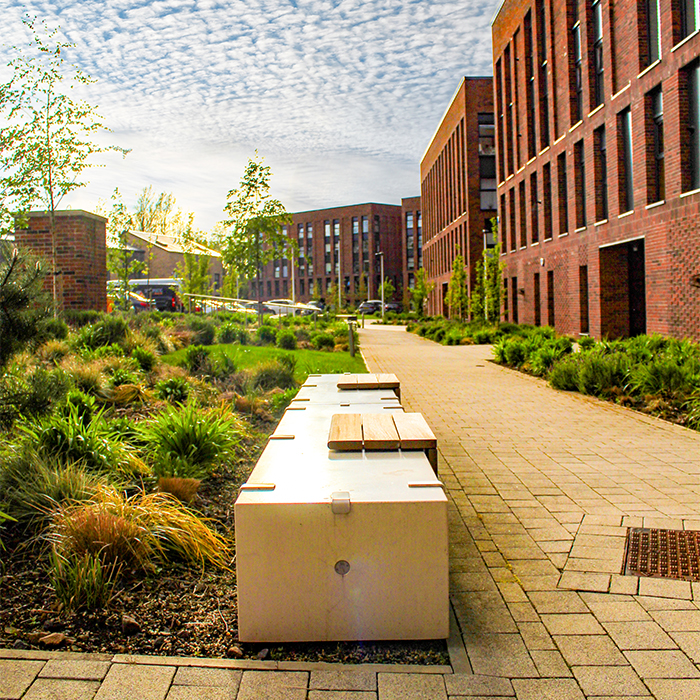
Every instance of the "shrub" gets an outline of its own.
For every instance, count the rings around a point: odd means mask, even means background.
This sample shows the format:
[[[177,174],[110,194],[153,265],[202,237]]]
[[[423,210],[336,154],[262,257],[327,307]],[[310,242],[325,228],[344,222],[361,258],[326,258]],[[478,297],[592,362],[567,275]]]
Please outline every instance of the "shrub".
[[[184,403],[188,400],[190,386],[186,379],[174,376],[159,382],[156,386],[156,390],[157,396],[161,399],[166,400],[172,403]]]
[[[132,351],[131,355],[136,361],[143,372],[148,372],[152,371],[157,361],[156,355],[152,352],[140,346],[136,346]]]
[[[698,376],[696,363],[689,363],[680,366],[670,357],[658,357],[644,364],[639,364],[631,370],[628,386],[634,393],[658,395],[674,396],[687,394],[697,388]]]
[[[123,358],[125,355],[123,348],[116,343],[111,343],[113,344],[97,347],[92,353],[92,357],[96,359],[107,358]]]
[[[695,394],[685,403],[684,408],[687,412],[687,426],[695,430],[700,430],[700,392],[695,392]]]
[[[577,391],[579,383],[578,368],[579,363],[577,357],[568,356],[553,365],[552,369],[549,376],[549,381],[552,387],[566,391]]]
[[[277,332],[271,325],[263,324],[257,329],[256,336],[258,340],[261,344],[275,344]]]
[[[228,409],[224,408],[203,411],[192,402],[181,408],[167,408],[151,420],[140,426],[144,441],[148,444],[156,475],[161,476],[175,476],[189,478],[203,478],[209,475],[214,468],[230,456],[238,442],[242,431],[241,423]]]
[[[253,388],[263,391],[269,391],[275,388],[287,389],[296,386],[296,382],[294,378],[294,363],[290,361],[283,356],[273,361],[258,366],[253,372],[251,378],[251,383]]]
[[[88,349],[94,350],[99,347],[107,346],[124,341],[129,331],[128,322],[120,315],[108,315],[91,325],[83,326],[80,330],[76,337],[76,344],[80,347],[84,347]]]
[[[476,344],[490,344],[494,342],[495,336],[495,330],[491,329],[476,329],[471,335],[471,337]]]
[[[216,334],[216,327],[214,323],[211,319],[195,316],[190,318],[188,326],[195,333],[193,341],[195,344],[202,345],[212,345],[214,342]]]
[[[113,387],[116,387],[124,385],[134,385],[138,383],[138,377],[132,372],[124,368],[118,367],[112,373],[110,382]]]
[[[312,342],[314,346],[317,350],[329,349],[333,349],[335,346],[335,339],[330,333],[318,333],[313,337]]]
[[[551,369],[556,359],[558,359],[558,354],[555,348],[550,343],[536,350],[530,357],[530,365],[532,372],[538,376],[545,376]]]
[[[526,349],[525,344],[522,340],[512,339],[505,345],[504,352],[505,358],[508,365],[516,367],[520,367],[526,360]]]
[[[506,364],[506,347],[509,342],[507,336],[503,336],[494,343],[493,348],[494,358],[497,363],[502,364]]]
[[[462,332],[460,328],[453,328],[446,334],[445,341],[446,345],[452,346],[455,345],[459,345],[461,341],[463,336]]]
[[[578,387],[582,393],[598,396],[602,396],[615,386],[623,387],[627,368],[627,359],[619,353],[608,355],[600,355],[592,353],[583,354],[579,362]]]
[[[206,374],[211,371],[210,350],[202,345],[193,345],[188,347],[185,352],[184,365],[191,374]]]
[[[71,309],[63,311],[63,316],[68,324],[74,327],[79,328],[89,324],[93,324],[99,321],[104,316],[101,312],[93,310],[69,310]]]
[[[80,420],[83,424],[87,424],[91,422],[96,406],[95,399],[79,390],[71,390],[66,397],[66,402],[63,408],[65,414],[68,415],[74,411],[78,420]]]
[[[69,328],[64,320],[57,318],[50,317],[40,321],[38,328],[38,336],[41,338],[59,340],[63,340],[67,337]]]
[[[58,402],[62,400],[70,386],[70,379],[63,371],[56,369],[49,371],[39,368],[30,371],[24,376],[19,376],[15,373],[8,373],[0,377],[0,427],[9,428],[20,415],[31,417],[43,416],[49,414]]]
[[[35,446],[41,456],[48,459],[54,458],[62,464],[66,465],[78,461],[91,471],[104,472],[110,471],[126,458],[123,449],[110,438],[106,422],[102,420],[94,420],[85,424],[79,416],[77,407],[67,404],[65,412],[54,414],[38,423],[22,425],[21,429],[31,445]]]
[[[578,345],[582,351],[586,351],[590,350],[595,347],[596,343],[595,338],[588,336],[583,336],[578,339]]]
[[[285,329],[277,332],[277,347],[287,350],[295,350],[297,346],[297,341],[296,336],[293,330],[289,329]]]
[[[218,337],[218,342],[224,344],[228,344],[236,342],[239,340],[239,327],[237,324],[228,322],[222,325],[219,330]]]

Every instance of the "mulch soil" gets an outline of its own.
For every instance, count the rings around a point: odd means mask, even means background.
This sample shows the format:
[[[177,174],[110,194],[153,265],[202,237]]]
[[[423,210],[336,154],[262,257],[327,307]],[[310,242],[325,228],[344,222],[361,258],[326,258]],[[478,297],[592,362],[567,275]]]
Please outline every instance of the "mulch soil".
[[[450,664],[444,640],[413,642],[289,644],[265,648],[261,645],[241,644],[237,640],[237,619],[235,565],[231,571],[203,570],[190,564],[174,563],[146,575],[124,576],[108,607],[99,611],[68,613],[60,610],[51,586],[47,563],[48,545],[41,538],[27,541],[25,534],[8,526],[3,538],[6,550],[0,550],[0,647],[24,649],[58,648],[75,652],[117,653],[154,655],[365,663]],[[254,458],[247,467],[232,474],[219,474],[203,483],[192,507],[213,521],[214,526],[233,540],[233,506],[241,484],[254,463]],[[51,638],[56,646],[50,647],[40,639],[48,633],[56,633]]]

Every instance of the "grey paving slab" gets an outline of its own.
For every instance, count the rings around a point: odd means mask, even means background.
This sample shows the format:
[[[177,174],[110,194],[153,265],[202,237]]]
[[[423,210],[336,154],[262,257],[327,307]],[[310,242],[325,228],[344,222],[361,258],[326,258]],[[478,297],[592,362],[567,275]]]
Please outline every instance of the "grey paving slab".
[[[26,693],[22,696],[23,700],[93,700],[99,687],[98,681],[43,678],[39,678],[32,685]],[[123,695],[123,699],[129,696]]]
[[[239,670],[220,668],[192,667],[179,667],[173,680],[173,685],[228,688],[228,689],[238,690],[243,672]]]
[[[659,650],[649,651],[637,650],[624,652],[626,657],[637,673],[642,679],[653,678],[700,678],[700,672],[681,650]]]
[[[557,636],[553,638],[569,666],[582,665],[604,666],[609,665],[625,665],[629,663],[611,639],[605,635],[584,635],[578,636],[573,635],[569,636]]]
[[[515,679],[513,682],[517,700],[585,700],[584,696],[577,682],[573,679],[562,678],[548,679]]]
[[[124,700],[133,697],[133,690],[138,688],[139,700],[165,700],[176,671],[175,666],[164,666],[113,664],[110,668],[96,695],[94,700]]]
[[[267,700],[305,700],[308,686],[309,674],[304,672],[276,672],[254,671],[244,671],[240,685],[237,700],[259,700],[263,698]]]
[[[648,690],[632,668],[616,666],[582,666],[572,668],[573,674],[587,697],[598,696],[641,696],[648,695]]]
[[[447,694],[444,680],[442,676],[395,673],[378,673],[378,700],[447,700]]]
[[[359,691],[345,691],[311,690],[308,695],[308,700],[377,700],[377,692]]]
[[[336,670],[318,671],[312,672],[310,677],[309,688],[313,690],[333,690],[356,691],[377,691],[377,676],[376,672],[366,669],[359,669],[357,670]]]
[[[3,700],[18,700],[29,687],[44,666],[45,661],[21,660],[10,660],[0,659],[0,697]]]
[[[450,697],[456,696],[465,697],[492,697],[496,696],[501,697],[513,696],[514,692],[511,681],[505,678],[481,675],[467,674],[454,674],[445,676],[445,684]]]
[[[47,678],[57,678],[87,680],[102,680],[106,675],[110,666],[110,662],[104,661],[81,660],[66,658],[49,659],[39,675],[40,677]]]

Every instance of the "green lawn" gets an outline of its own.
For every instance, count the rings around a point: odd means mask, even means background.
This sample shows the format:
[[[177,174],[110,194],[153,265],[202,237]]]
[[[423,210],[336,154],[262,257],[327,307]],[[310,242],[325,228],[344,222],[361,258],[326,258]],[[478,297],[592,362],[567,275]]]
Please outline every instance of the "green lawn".
[[[358,351],[353,359],[348,352],[331,352],[301,349],[292,351],[287,351],[269,346],[244,346],[236,344],[221,344],[209,346],[213,359],[225,355],[233,360],[237,368],[242,369],[252,367],[286,354],[293,354],[296,360],[295,378],[300,382],[304,381],[309,374],[327,374],[349,372],[358,373],[367,372],[366,366]],[[182,349],[164,356],[160,359],[170,364],[177,365],[183,361],[186,349]]]

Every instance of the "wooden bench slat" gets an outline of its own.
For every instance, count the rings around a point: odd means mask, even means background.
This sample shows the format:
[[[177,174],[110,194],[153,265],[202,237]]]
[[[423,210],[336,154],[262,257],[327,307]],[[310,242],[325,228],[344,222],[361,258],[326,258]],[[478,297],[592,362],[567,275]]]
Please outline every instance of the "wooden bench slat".
[[[332,415],[328,441],[328,448],[341,451],[361,451],[363,446],[362,415],[347,413],[345,414],[336,414]]]
[[[351,375],[343,375],[341,379],[338,381],[337,386],[340,389],[357,389],[357,375],[349,374]]]
[[[362,414],[362,425],[365,450],[394,450],[399,448],[399,437],[393,419],[393,415],[378,413],[376,414]]]
[[[356,374],[357,382],[357,389],[378,389],[379,387],[377,377],[377,375],[373,374]]]
[[[377,377],[378,387],[381,389],[394,389],[400,387],[400,382],[395,374],[378,374]]]
[[[392,415],[398,434],[401,448],[411,450],[434,448],[437,444],[437,440],[435,436],[421,413],[398,413]]]

